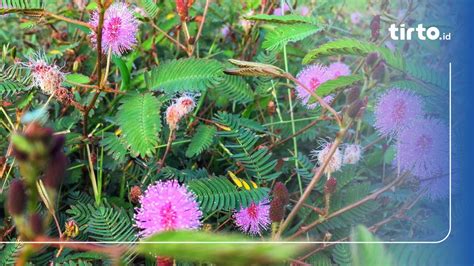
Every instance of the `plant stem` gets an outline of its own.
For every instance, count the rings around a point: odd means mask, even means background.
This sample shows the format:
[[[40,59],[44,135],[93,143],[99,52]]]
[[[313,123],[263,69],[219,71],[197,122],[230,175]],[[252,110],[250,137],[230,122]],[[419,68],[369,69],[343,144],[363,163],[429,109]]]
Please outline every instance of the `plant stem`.
[[[87,139],[88,131],[87,133],[88,121],[88,116],[90,111],[94,106],[100,94],[101,87],[102,81],[102,69],[101,65],[102,61],[102,29],[104,21],[105,10],[102,5],[100,0],[98,1],[99,17],[98,26],[96,30],[97,40],[97,71],[96,69],[97,75],[97,83],[99,91],[96,92],[88,106],[86,106],[84,110],[83,137]]]
[[[288,216],[281,225],[280,228],[275,237],[275,239],[279,239],[284,230],[288,227],[290,223],[296,216],[298,212],[312,192],[314,187],[316,186],[323,174],[333,155],[339,146],[342,142],[347,131],[351,123],[350,121],[347,126],[340,128],[340,129],[334,141],[331,145],[327,158],[319,168],[306,188],[306,189]]]
[[[85,27],[93,31],[96,30],[90,24],[82,21],[69,18],[59,15],[47,11],[43,11],[43,15],[46,16],[57,19],[58,20],[64,21],[69,23],[74,24]]]
[[[296,129],[294,119],[293,105],[292,98],[292,93],[290,88],[288,88],[287,91],[289,106],[290,119],[291,123],[292,135],[296,137],[292,137],[293,145],[293,151],[294,155],[293,157],[294,161],[295,169],[297,176],[298,184],[301,196],[303,193],[303,187],[301,177],[299,173],[299,167],[297,159],[296,160],[298,153],[298,147],[296,135]],[[283,48],[284,62],[285,66],[285,70],[288,74],[288,61],[287,57],[286,44]],[[284,4],[284,1],[282,0],[281,3]],[[287,83],[289,83],[289,81],[287,78]]]

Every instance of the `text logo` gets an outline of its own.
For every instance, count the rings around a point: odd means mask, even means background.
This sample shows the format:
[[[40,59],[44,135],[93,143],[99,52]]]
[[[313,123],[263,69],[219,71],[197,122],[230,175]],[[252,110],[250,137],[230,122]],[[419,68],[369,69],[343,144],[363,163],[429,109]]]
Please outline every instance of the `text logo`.
[[[389,28],[390,36],[392,40],[412,40],[412,37],[415,36],[420,40],[451,40],[451,33],[441,33],[437,27],[433,26],[427,28],[422,25],[424,24],[418,24],[417,28],[409,27],[405,27],[405,24],[401,24],[400,26],[394,25],[396,24],[391,24]]]

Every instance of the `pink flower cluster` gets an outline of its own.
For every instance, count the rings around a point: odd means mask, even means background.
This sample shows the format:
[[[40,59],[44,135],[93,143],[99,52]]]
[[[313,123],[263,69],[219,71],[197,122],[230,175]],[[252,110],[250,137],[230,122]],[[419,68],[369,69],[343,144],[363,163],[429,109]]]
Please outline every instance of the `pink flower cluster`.
[[[234,214],[235,222],[238,228],[243,232],[248,233],[252,235],[261,235],[261,232],[268,229],[269,225],[271,224],[270,215],[270,207],[268,199],[264,199],[257,203],[252,202],[247,208],[243,208],[238,211]]]
[[[107,54],[109,50],[116,55],[120,55],[129,50],[136,45],[137,41],[136,38],[136,34],[138,30],[139,22],[134,16],[132,10],[124,3],[119,2],[111,5],[106,11],[104,15],[104,19],[102,31],[102,50],[104,54]],[[90,23],[93,27],[97,27],[99,23],[99,16],[98,12],[94,12],[91,19]],[[94,44],[97,44],[97,37],[95,32],[92,32],[91,39]]]
[[[140,207],[136,209],[136,213],[134,217],[136,226],[141,230],[140,235],[146,237],[163,231],[178,230],[187,230],[198,229],[201,225],[200,219],[202,215],[194,194],[188,190],[186,186],[178,184],[178,182],[173,180],[164,182],[160,181],[148,187],[144,193],[140,198]]]
[[[301,101],[305,105],[309,108],[312,109],[319,105],[318,103],[308,104],[308,102],[311,97],[311,92],[316,92],[319,86],[328,80],[332,80],[337,78],[341,76],[346,76],[351,74],[351,69],[345,64],[340,62],[336,62],[331,64],[327,67],[323,65],[317,64],[311,65],[300,71],[297,76],[298,81],[302,83],[310,91],[306,90],[303,86],[298,85],[296,88],[297,96]],[[327,96],[323,99],[326,103],[330,103],[334,96]]]
[[[184,95],[180,97],[179,97],[175,102],[167,108],[165,116],[166,116],[166,121],[171,131],[172,130],[176,130],[181,119],[191,112],[195,107],[195,101],[193,97],[189,95]]]
[[[53,64],[49,64],[45,56],[37,55],[32,58],[26,63],[23,65],[31,71],[32,81],[32,87],[39,87],[44,93],[48,95],[52,95],[61,85],[65,78],[64,74],[57,65]]]

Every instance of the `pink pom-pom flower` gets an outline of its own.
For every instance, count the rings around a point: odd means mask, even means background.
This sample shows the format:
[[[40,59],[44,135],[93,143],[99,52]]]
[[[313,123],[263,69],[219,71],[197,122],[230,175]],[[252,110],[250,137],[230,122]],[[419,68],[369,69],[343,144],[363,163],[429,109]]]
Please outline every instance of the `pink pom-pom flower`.
[[[140,229],[140,236],[146,237],[159,232],[174,230],[189,230],[198,229],[201,225],[200,219],[202,215],[194,194],[188,190],[186,186],[178,184],[178,182],[172,180],[164,182],[159,181],[153,185],[149,186],[140,198],[140,207],[136,209],[136,213],[134,217],[136,226]]]
[[[104,54],[108,54],[109,48],[113,54],[120,55],[133,48],[137,42],[136,35],[138,30],[139,22],[134,16],[132,10],[124,3],[119,2],[111,5],[106,11],[104,15],[104,19],[102,31],[102,50]],[[91,22],[89,22],[92,27],[97,27],[99,23],[99,15],[97,11],[92,14]],[[95,32],[92,32],[91,39],[94,44],[97,44],[97,37]]]
[[[234,214],[235,222],[238,228],[243,232],[253,235],[261,235],[261,232],[268,229],[269,225],[271,224],[270,215],[270,207],[268,199],[264,199],[258,203],[252,202],[247,208],[243,208]]]

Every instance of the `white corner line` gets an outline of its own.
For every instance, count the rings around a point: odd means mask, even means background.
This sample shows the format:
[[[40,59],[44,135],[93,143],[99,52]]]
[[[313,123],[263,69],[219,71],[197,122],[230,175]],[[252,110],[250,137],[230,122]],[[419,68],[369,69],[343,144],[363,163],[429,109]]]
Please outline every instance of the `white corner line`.
[[[90,241],[73,241],[75,242],[67,241],[48,242],[40,241],[0,241],[3,244],[15,243],[22,244],[49,244],[53,243],[60,244],[72,243],[81,244],[129,244],[133,245],[142,244],[268,244],[274,244],[278,245],[285,244],[437,244],[442,243],[448,239],[452,230],[452,63],[449,62],[449,107],[449,164],[449,227],[446,236],[440,240],[434,241],[369,241],[365,242],[361,241],[238,241],[234,242],[224,241],[175,241],[171,242],[167,241],[134,242],[130,241],[119,242],[111,241],[96,242]]]

